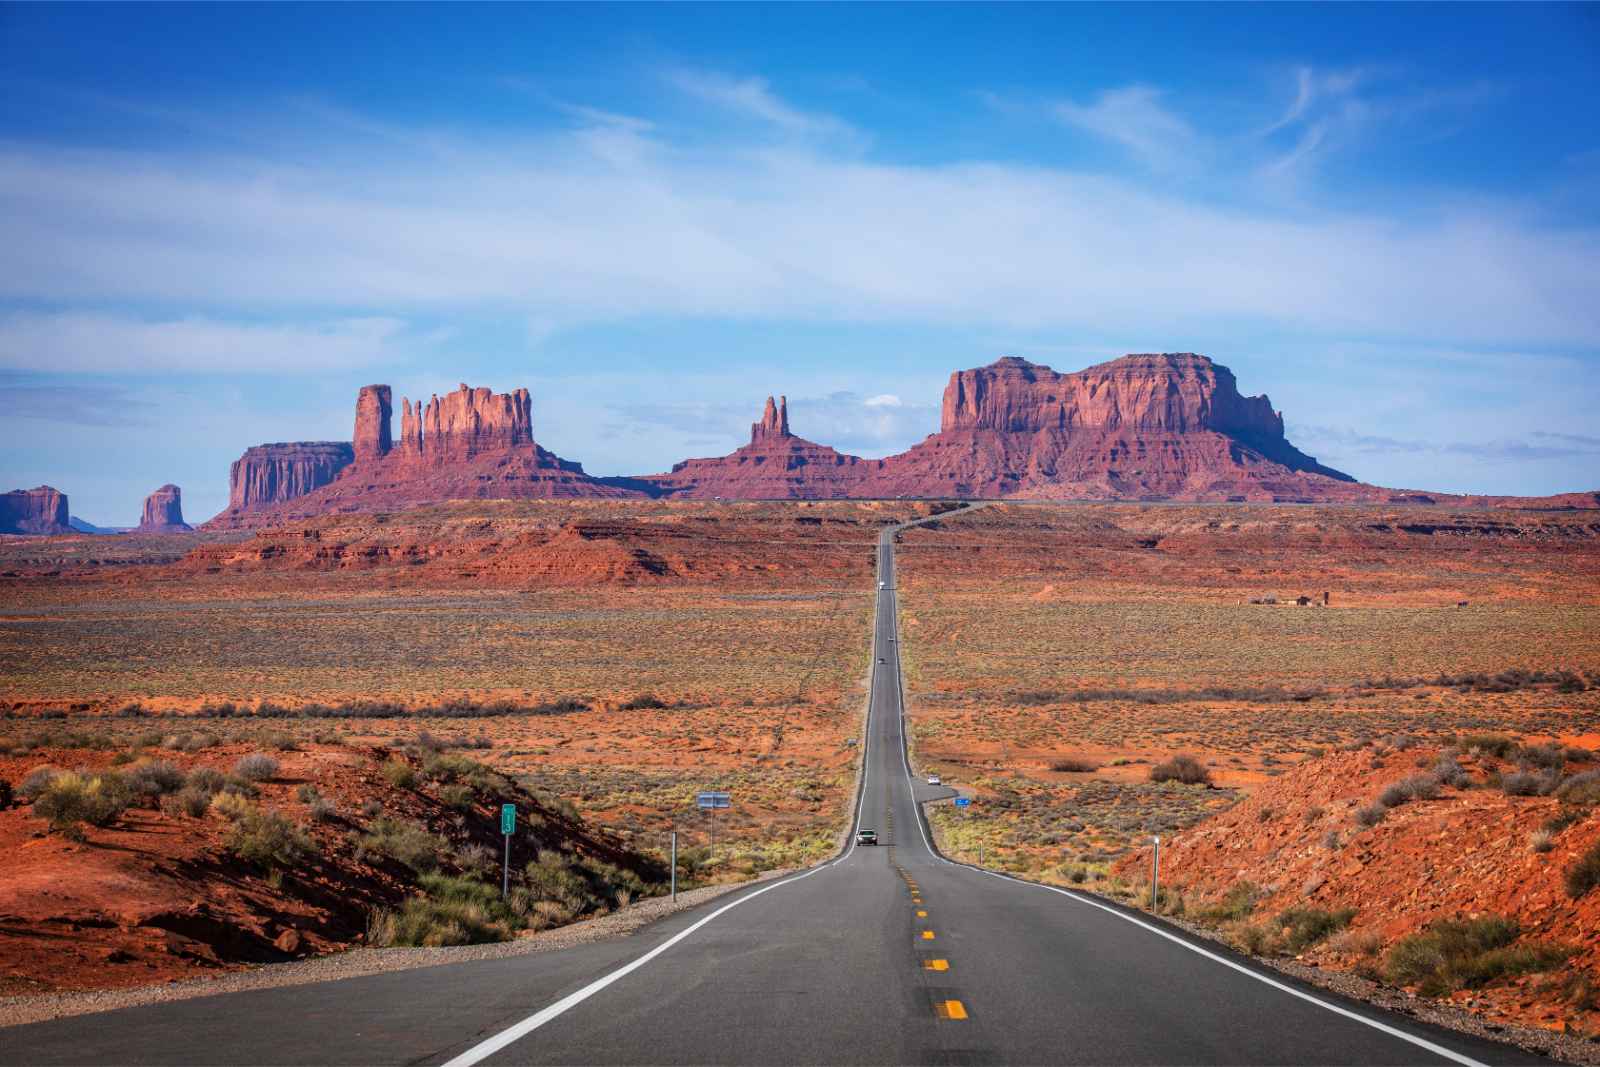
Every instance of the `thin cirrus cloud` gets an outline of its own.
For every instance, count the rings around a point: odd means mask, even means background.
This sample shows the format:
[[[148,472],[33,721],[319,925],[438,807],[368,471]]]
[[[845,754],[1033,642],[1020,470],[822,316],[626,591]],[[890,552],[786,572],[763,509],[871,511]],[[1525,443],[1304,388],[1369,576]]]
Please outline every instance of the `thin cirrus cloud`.
[[[789,103],[774,92],[766,79],[754,76],[737,77],[713,71],[679,68],[667,72],[666,78],[669,84],[680,92],[733,114],[756,120],[795,134],[854,134],[858,132],[848,123],[830,114],[803,110]]]
[[[1149,168],[1164,171],[1173,171],[1191,165],[1203,151],[1204,143],[1191,125],[1165,105],[1163,92],[1146,84],[1103,91],[1088,105],[1064,100],[1053,105],[1053,115],[1064,124],[1120,145]]]
[[[315,373],[378,362],[404,332],[404,322],[384,317],[350,318],[304,325],[250,324],[197,317],[169,320],[147,320],[101,314],[75,313],[47,314],[21,313],[0,317],[0,368],[50,373],[151,374],[179,372],[212,374]]]

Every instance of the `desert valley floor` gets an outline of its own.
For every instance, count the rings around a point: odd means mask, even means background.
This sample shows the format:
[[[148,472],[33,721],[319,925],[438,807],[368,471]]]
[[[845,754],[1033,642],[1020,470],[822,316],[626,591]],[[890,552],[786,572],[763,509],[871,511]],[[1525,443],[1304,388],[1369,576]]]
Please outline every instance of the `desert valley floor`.
[[[15,859],[0,872],[0,996],[138,984],[405,938],[419,877],[429,894],[498,866],[490,806],[512,791],[535,817],[521,913],[486,911],[412,933],[442,941],[502,936],[585,919],[660,891],[665,835],[679,830],[695,882],[731,881],[828,856],[847,822],[869,660],[875,537],[884,524],[941,513],[948,505],[909,502],[735,503],[598,501],[455,503],[390,514],[333,515],[254,532],[0,539],[0,771],[18,799],[0,810],[0,847]],[[906,530],[897,554],[912,759],[974,801],[929,810],[945,851],[1022,875],[1139,901],[1152,833],[1165,836],[1163,914],[1210,929],[1237,946],[1449,1000],[1496,1022],[1600,1032],[1600,893],[1574,883],[1600,867],[1600,512],[1384,506],[1002,504]],[[53,774],[80,770],[136,783],[121,818],[54,829],[38,806]],[[693,808],[695,792],[726,788],[736,801],[712,826]],[[244,828],[282,825],[287,842],[252,851]]]

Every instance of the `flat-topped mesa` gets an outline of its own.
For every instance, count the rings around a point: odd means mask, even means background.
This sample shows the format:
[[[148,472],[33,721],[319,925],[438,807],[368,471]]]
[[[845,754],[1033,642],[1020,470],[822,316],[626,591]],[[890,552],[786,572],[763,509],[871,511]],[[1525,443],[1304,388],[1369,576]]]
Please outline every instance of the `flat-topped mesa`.
[[[390,386],[383,384],[363,386],[358,396],[353,439],[354,457],[359,462],[368,462],[379,459],[388,454],[392,447],[391,428],[392,404]]]
[[[759,422],[752,424],[750,444],[755,445],[761,443],[792,438],[787,417],[786,396],[780,396],[775,406],[773,398],[768,396],[762,417]]]
[[[179,487],[169,483],[152,492],[145,500],[141,520],[137,529],[143,533],[169,533],[190,531],[191,527],[183,519],[181,507],[181,491]]]
[[[525,387],[498,395],[485,387],[473,389],[462,383],[458,390],[441,397],[435,394],[425,407],[420,401],[414,407],[408,399],[403,399],[400,450],[407,457],[435,464],[466,460],[482,453],[533,444],[530,393]]]
[[[73,533],[73,529],[69,524],[68,496],[53,487],[42,485],[30,490],[15,490],[0,494],[0,533],[45,535]]]
[[[1208,430],[1264,441],[1283,439],[1283,422],[1266,396],[1246,397],[1239,394],[1233,372],[1204,356],[1191,353],[1129,355],[1066,375],[1016,357],[1006,357],[988,366],[952,374],[944,394],[941,432],[984,429],[1008,432],[1051,430],[1127,431],[1182,434]]]
[[[230,511],[257,509],[299,497],[333,481],[338,474],[355,460],[352,445],[346,442],[290,442],[251,446],[230,467]]]

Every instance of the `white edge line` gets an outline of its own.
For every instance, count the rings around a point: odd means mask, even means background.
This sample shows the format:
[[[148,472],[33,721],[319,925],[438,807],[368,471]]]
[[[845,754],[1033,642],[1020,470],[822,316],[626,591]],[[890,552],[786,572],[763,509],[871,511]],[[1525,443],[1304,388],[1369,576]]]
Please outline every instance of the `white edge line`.
[[[1206,949],[1155,925],[1088,897],[1057,887],[1028,881],[962,864],[966,869],[1019,885],[1046,890],[1067,897],[1075,902],[1096,908],[1168,940],[1199,955],[1288,994],[1432,1052],[1450,1061],[1470,1067],[1486,1067],[1481,1062],[1425,1039],[1325,1000]]]
[[[627,975],[640,968],[726,912],[765,893],[809,877],[827,868],[818,867],[804,873],[754,891],[720,908],[626,965],[596,980],[507,1029],[472,1047],[446,1062],[445,1067],[470,1067],[513,1043],[561,1015]]]
[[[903,760],[920,831],[931,855],[947,864],[1023,886],[1046,890],[1098,909],[1166,939],[1199,955],[1290,995],[1397,1038],[1465,1067],[1487,1067],[1481,1062],[1430,1041],[1322,999],[1206,949],[1159,927],[1094,899],[1053,886],[1032,882],[969,865],[956,863],[932,847],[923,826],[922,805],[915,799],[915,780],[911,773],[905,735],[906,723],[902,683],[900,690],[900,706]],[[899,641],[896,645],[896,681],[900,683]]]

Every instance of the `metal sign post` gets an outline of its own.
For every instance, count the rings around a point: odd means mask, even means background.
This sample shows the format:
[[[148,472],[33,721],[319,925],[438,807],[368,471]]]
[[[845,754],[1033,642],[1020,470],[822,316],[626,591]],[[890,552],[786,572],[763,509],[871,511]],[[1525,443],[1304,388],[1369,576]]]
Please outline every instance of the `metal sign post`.
[[[696,801],[697,805],[707,816],[710,821],[710,848],[713,855],[715,847],[715,811],[719,809],[731,808],[731,793],[708,791],[697,794]]]
[[[677,831],[672,831],[671,836],[671,873],[670,877],[671,891],[671,899],[675,903],[677,894]]]
[[[502,900],[508,896],[509,880],[509,849],[511,837],[515,830],[516,818],[516,805],[507,803],[501,805],[501,831],[504,838],[504,847],[502,893]]]

